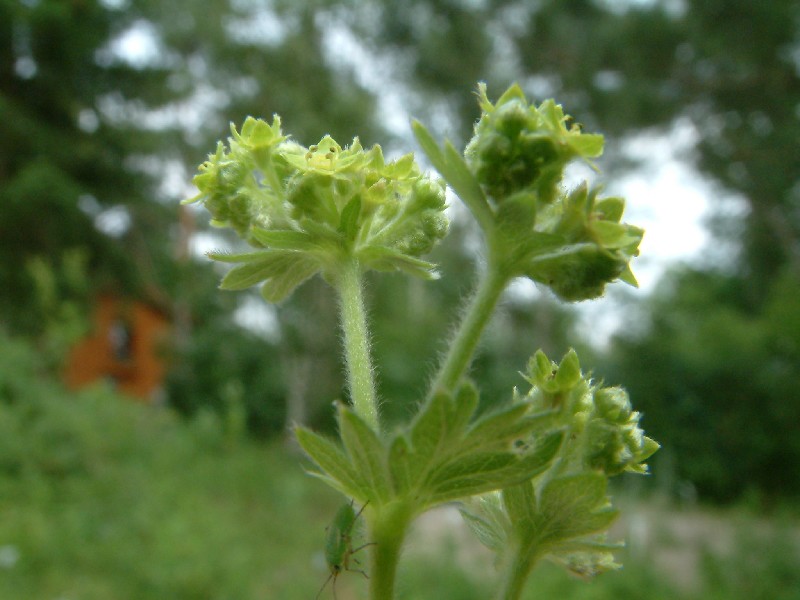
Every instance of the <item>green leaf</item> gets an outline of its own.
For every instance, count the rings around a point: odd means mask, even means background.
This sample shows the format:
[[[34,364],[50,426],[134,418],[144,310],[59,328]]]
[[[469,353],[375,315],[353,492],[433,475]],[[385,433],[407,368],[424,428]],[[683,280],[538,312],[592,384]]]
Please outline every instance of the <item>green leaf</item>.
[[[519,462],[516,456],[509,452],[473,452],[450,461],[441,467],[435,474],[436,486],[437,490],[446,489],[459,480],[483,480],[485,474],[497,471],[502,471],[511,465],[515,465]]]
[[[480,455],[476,454],[450,464],[447,468],[436,474],[431,485],[430,502],[436,504],[487,492],[492,491],[526,478],[527,474],[514,455],[504,453]]]
[[[359,219],[361,211],[361,200],[360,196],[355,196],[348,201],[342,211],[339,226],[339,231],[343,233],[344,237],[351,242],[354,241],[359,230]]]
[[[305,250],[315,248],[314,237],[305,232],[290,230],[268,230],[261,228],[255,227],[250,231],[254,239],[268,248],[274,249],[295,250]]]
[[[479,401],[479,394],[477,389],[471,381],[465,380],[460,385],[456,393],[454,400],[455,405],[449,416],[449,427],[455,431],[459,431],[465,429],[469,423],[472,416],[478,407]]]
[[[524,436],[531,428],[530,419],[523,418],[529,410],[529,405],[521,403],[497,410],[482,417],[473,423],[469,429],[468,438],[464,440],[463,447],[469,448],[507,446],[508,441]]]
[[[264,284],[261,289],[261,293],[265,300],[272,303],[277,303],[283,300],[291,294],[298,286],[318,272],[319,268],[319,264],[314,260],[309,258],[300,256],[296,261],[289,265],[282,271],[274,274]]]
[[[542,491],[539,506],[539,511],[546,526],[546,533],[541,540],[551,544],[603,531],[616,519],[618,512],[610,506],[606,493],[608,477],[601,473],[589,472],[559,478],[549,481]]]
[[[295,434],[299,444],[311,459],[321,469],[324,479],[334,487],[353,497],[364,497],[367,487],[360,473],[351,463],[343,448],[336,442],[302,427],[295,427]]]
[[[506,487],[502,493],[503,506],[508,516],[509,522],[518,524],[521,527],[530,527],[533,521],[532,514],[536,506],[536,500],[534,487],[531,482],[525,482],[517,485]]]
[[[407,432],[402,434],[403,442],[396,438],[392,444],[392,459],[396,456],[402,459],[402,466],[396,467],[395,486],[413,489],[424,506],[498,489],[531,479],[547,468],[559,449],[563,435],[560,431],[547,434],[528,451],[520,452],[514,445],[529,436],[532,430],[541,426],[541,415],[528,415],[529,405],[524,403],[510,405],[484,416],[470,424],[478,403],[477,390],[470,384],[463,384],[454,397],[446,393],[435,394],[418,414]]]
[[[504,513],[499,501],[499,495],[495,493],[484,495],[469,501],[459,510],[470,530],[478,537],[479,541],[499,555],[508,547],[507,532],[510,527],[508,520],[508,516]]]
[[[408,441],[404,435],[397,435],[392,442],[389,452],[389,467],[395,491],[399,495],[404,495],[410,490],[414,482],[409,462],[411,452]]]
[[[220,288],[226,290],[241,290],[250,287],[286,270],[302,259],[302,255],[280,251],[262,253],[262,259],[256,262],[250,262],[236,267],[227,273],[220,284]]]
[[[447,426],[447,418],[448,414],[447,405],[450,399],[449,394],[441,393],[433,396],[426,406],[417,416],[411,427],[410,436],[412,456],[410,460],[410,466],[416,483],[418,484],[422,473],[429,468],[431,463],[440,452],[444,452],[443,444],[447,441],[449,433]]]
[[[272,253],[269,251],[260,250],[262,251],[243,253],[212,252],[208,252],[207,256],[212,259],[220,262],[233,263],[246,263],[270,260]]]
[[[448,463],[431,477],[431,485],[435,490],[432,496],[432,501],[438,503],[484,493],[528,481],[545,470],[551,463],[560,445],[561,435],[559,434],[552,440],[559,443],[545,443],[537,452],[522,456],[508,452],[473,452],[457,458]]]
[[[416,139],[433,165],[455,192],[468,207],[485,231],[489,231],[492,226],[493,216],[488,203],[478,182],[472,174],[460,153],[454,148],[450,142],[445,142],[445,149],[444,154],[434,139],[425,127],[419,121],[413,120],[412,126]]]
[[[386,450],[375,431],[352,410],[340,403],[338,417],[341,439],[354,467],[362,476],[370,491],[369,496],[382,503],[387,502],[392,494],[391,479],[386,462]]]
[[[381,271],[392,271],[399,270],[426,280],[438,279],[438,275],[435,264],[404,254],[397,250],[383,246],[370,245],[358,249],[357,256],[365,267]]]

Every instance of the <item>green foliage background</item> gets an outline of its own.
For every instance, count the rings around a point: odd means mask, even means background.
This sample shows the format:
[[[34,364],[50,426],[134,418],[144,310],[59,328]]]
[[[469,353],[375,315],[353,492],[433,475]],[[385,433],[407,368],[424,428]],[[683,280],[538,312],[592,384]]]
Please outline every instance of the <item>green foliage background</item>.
[[[7,598],[161,599],[262,598],[309,599],[328,576],[321,553],[325,525],[341,500],[298,469],[298,457],[280,444],[256,442],[213,412],[203,411],[187,421],[170,410],[132,403],[101,386],[75,394],[40,376],[46,366],[28,342],[0,332],[0,596]],[[685,574],[665,571],[657,556],[674,545],[672,529],[663,521],[650,523],[658,538],[645,546],[634,546],[624,559],[628,567],[587,584],[545,564],[526,598],[565,597],[589,600],[639,599],[643,589],[653,599],[797,600],[800,587],[796,567],[797,527],[788,521],[781,532],[752,516],[736,517],[739,539],[734,549],[723,554],[710,550],[702,555],[699,580],[689,587],[675,585]],[[477,542],[450,529],[410,540],[410,559],[403,567],[400,597],[430,600],[439,598],[486,599],[493,576],[490,562]],[[358,597],[365,580],[347,573],[337,583],[338,598]]]

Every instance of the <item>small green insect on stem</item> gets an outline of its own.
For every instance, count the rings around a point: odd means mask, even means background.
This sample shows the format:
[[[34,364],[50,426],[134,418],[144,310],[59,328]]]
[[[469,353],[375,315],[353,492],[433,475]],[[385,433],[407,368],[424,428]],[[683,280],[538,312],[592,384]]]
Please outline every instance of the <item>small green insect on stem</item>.
[[[319,598],[328,583],[332,580],[333,595],[336,600],[336,580],[343,571],[349,571],[359,573],[369,578],[365,571],[358,569],[350,568],[350,559],[357,563],[359,562],[352,556],[366,547],[375,543],[366,543],[356,548],[352,548],[352,531],[357,521],[367,504],[366,502],[357,513],[354,509],[352,502],[345,504],[337,511],[331,524],[327,529],[325,544],[325,557],[330,573],[314,600]]]

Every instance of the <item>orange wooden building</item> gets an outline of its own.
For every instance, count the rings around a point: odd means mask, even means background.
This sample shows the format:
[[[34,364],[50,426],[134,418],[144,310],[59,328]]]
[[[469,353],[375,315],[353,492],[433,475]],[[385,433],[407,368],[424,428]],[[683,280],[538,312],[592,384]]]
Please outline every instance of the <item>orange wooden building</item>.
[[[68,356],[65,371],[65,381],[70,388],[78,388],[100,380],[110,381],[122,392],[148,402],[156,402],[161,392],[166,366],[162,351],[169,325],[169,320],[165,312],[153,305],[141,301],[109,294],[97,296],[92,319],[92,329],[87,336],[74,346]]]

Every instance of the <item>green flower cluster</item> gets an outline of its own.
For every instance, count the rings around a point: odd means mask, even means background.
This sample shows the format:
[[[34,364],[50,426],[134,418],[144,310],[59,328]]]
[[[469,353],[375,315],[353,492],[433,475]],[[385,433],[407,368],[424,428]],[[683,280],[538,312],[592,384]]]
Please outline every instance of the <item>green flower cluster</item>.
[[[620,222],[624,208],[624,200],[617,197],[597,198],[598,190],[588,190],[587,185],[580,185],[570,193],[562,196],[559,201],[543,208],[539,215],[536,229],[557,235],[561,243],[557,249],[536,254],[523,264],[523,273],[533,280],[549,286],[556,295],[567,302],[595,298],[602,295],[606,284],[618,279],[636,287],[637,282],[629,266],[630,259],[638,254],[638,248],[644,232],[640,228]]]
[[[589,577],[621,567],[614,559],[614,553],[621,545],[607,541],[608,529],[619,513],[611,504],[607,491],[609,478],[625,471],[642,474],[648,472],[645,462],[660,446],[645,435],[639,427],[640,414],[633,411],[625,391],[617,387],[605,388],[594,384],[581,371],[576,353],[571,349],[559,364],[552,362],[540,351],[531,358],[525,378],[532,386],[528,395],[515,397],[515,405],[527,405],[539,424],[525,445],[533,448],[552,437],[554,431],[561,432],[563,441],[547,469],[529,480],[467,501],[461,511],[468,525],[485,545],[496,552],[498,562],[507,565],[510,575],[506,597],[518,597],[528,573],[539,558],[546,558],[583,577]]]
[[[510,87],[494,105],[488,100],[485,84],[479,84],[478,94],[482,115],[475,127],[475,134],[465,150],[467,161],[480,184],[484,186],[487,194],[498,205],[517,192],[533,191],[543,204],[556,200],[558,186],[566,164],[575,158],[588,159],[601,156],[603,147],[603,136],[596,134],[584,134],[578,125],[565,126],[569,119],[564,113],[562,107],[551,100],[547,100],[538,107],[529,105],[521,89],[516,85]]]
[[[466,164],[485,195],[492,215],[495,245],[501,249],[504,264],[514,276],[525,276],[549,287],[560,298],[567,301],[578,301],[601,296],[607,283],[618,279],[635,286],[636,281],[628,266],[631,258],[637,255],[643,232],[640,228],[620,223],[625,203],[621,198],[598,198],[597,190],[589,190],[585,184],[568,193],[560,188],[566,165],[574,159],[590,160],[603,153],[602,135],[583,133],[578,125],[567,126],[569,119],[560,106],[549,99],[538,106],[529,105],[519,86],[511,86],[494,105],[487,98],[485,85],[479,85],[479,100],[483,113],[475,128],[475,134],[465,150]]]
[[[241,289],[263,282],[262,294],[272,302],[286,298],[301,282],[318,272],[333,280],[344,262],[355,260],[361,269],[402,270],[428,279],[436,276],[434,265],[418,258],[429,251],[448,232],[443,184],[423,176],[411,153],[391,162],[385,162],[380,145],[364,151],[357,138],[345,149],[328,135],[307,149],[282,134],[279,117],[275,116],[271,125],[262,120],[249,117],[238,132],[234,126],[227,144],[220,142],[193,180],[200,193],[187,202],[202,202],[212,215],[212,225],[230,228],[259,251],[233,255],[212,252],[211,258],[241,264],[229,272],[221,284],[224,289]]]
[[[612,477],[623,472],[646,473],[648,469],[645,461],[659,449],[658,443],[645,436],[639,425],[641,414],[633,411],[627,392],[620,387],[600,387],[582,375],[576,352],[570,351],[559,365],[551,361],[539,350],[530,360],[526,377],[532,388],[525,398],[535,412],[552,411],[555,425],[567,428],[562,467],[567,472],[596,471]]]

